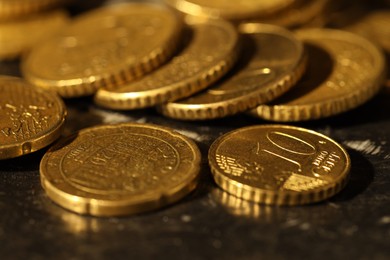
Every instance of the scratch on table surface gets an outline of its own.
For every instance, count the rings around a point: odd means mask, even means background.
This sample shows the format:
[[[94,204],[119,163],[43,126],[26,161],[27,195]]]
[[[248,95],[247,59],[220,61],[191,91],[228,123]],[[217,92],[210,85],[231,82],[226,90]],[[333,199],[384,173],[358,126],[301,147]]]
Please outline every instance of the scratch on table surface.
[[[386,142],[381,142],[381,145],[379,145],[372,141],[368,139],[366,140],[356,140],[346,141],[342,143],[352,149],[362,152],[366,154],[376,155],[380,153],[382,149],[382,145],[386,144]]]
[[[206,138],[206,136],[198,134],[198,133],[192,131],[180,129],[176,129],[176,131],[190,138],[199,142],[201,142],[205,140]]]

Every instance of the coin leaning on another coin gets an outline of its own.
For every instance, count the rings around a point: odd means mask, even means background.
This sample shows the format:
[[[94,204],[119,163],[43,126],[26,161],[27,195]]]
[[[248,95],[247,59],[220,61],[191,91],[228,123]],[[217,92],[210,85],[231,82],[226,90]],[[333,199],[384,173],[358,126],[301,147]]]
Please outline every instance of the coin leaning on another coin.
[[[64,97],[74,97],[90,95],[101,87],[112,88],[140,77],[158,67],[172,56],[177,47],[178,39],[181,35],[182,21],[173,11],[155,4],[145,4],[129,3],[103,7],[84,14],[78,17],[56,36],[35,47],[22,61],[21,67],[23,75],[28,81],[37,86],[55,91]]]
[[[316,132],[307,129],[283,125],[261,125],[241,128],[225,134],[217,139],[210,147],[208,159],[215,182],[224,190],[240,198],[266,204],[287,205],[299,205],[321,201],[332,196],[338,192],[345,186],[349,176],[350,164],[349,155],[340,145],[328,137]]]
[[[185,32],[187,43],[182,51],[161,67],[137,81],[120,86],[114,89],[103,89],[98,90],[94,98],[95,103],[104,107],[123,110],[128,109],[138,109],[152,106],[186,97],[205,88],[220,78],[231,68],[237,57],[238,45],[238,34],[235,28],[228,22],[221,20],[202,20],[186,19],[190,27]]]

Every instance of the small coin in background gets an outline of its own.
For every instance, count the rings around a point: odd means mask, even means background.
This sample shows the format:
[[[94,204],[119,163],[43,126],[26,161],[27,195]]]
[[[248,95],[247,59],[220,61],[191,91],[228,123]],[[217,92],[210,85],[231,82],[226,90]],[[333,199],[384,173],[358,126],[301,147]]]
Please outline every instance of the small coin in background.
[[[303,77],[294,87],[279,98],[267,104],[261,105],[250,111],[250,114],[267,120],[278,121],[298,121],[318,119],[338,114],[354,108],[364,103],[374,96],[382,87],[385,71],[385,61],[384,56],[380,49],[369,41],[357,35],[345,31],[328,29],[303,29],[296,32],[297,37],[304,42],[308,55],[308,65],[307,70]]]
[[[255,107],[260,104],[267,102],[279,96],[291,88],[302,75],[306,65],[306,61],[303,46],[290,31],[280,27],[271,25],[249,23],[241,25],[240,30],[242,34],[242,53],[239,58],[237,66],[232,69],[231,73],[202,92],[197,93],[187,98],[161,105],[158,109],[164,116],[186,120],[199,120],[219,118],[239,113]]]
[[[186,32],[186,41],[188,42],[182,51],[165,65],[135,82],[126,84],[115,89],[101,89],[97,91],[94,100],[98,105],[113,109],[138,109],[152,106],[186,97],[205,88],[223,76],[231,68],[237,57],[238,45],[238,34],[235,28],[229,23],[222,20],[217,20],[187,19],[190,27]]]
[[[182,26],[182,20],[172,11],[159,5],[131,3],[133,4],[121,4],[103,7],[81,15],[72,22],[58,35],[35,47],[22,61],[22,72],[25,78],[34,85],[55,91],[64,97],[75,97],[93,94],[100,87],[108,87],[112,88],[140,77],[158,67],[172,56],[177,47]]]

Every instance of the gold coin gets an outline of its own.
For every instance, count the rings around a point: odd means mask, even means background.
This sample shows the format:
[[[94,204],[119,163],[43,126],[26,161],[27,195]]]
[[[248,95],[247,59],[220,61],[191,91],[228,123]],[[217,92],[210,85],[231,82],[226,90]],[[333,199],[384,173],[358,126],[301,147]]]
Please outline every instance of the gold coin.
[[[309,1],[305,0],[296,0],[292,6],[283,10],[272,15],[256,19],[257,22],[267,23],[290,28],[312,23],[322,25],[326,21],[322,21],[327,17],[323,17],[323,13],[327,10],[331,1],[329,0],[313,0]]]
[[[264,125],[247,127],[235,130],[220,137],[211,145],[209,152],[209,163],[216,183],[224,190],[240,198],[266,204],[287,205],[297,205],[317,202],[332,196],[341,190],[345,185],[349,176],[350,162],[348,154],[341,146],[331,139],[317,132],[301,128],[281,125]]]
[[[136,82],[130,83],[113,90],[101,89],[95,94],[95,102],[102,106],[113,109],[134,109],[148,107],[188,96],[210,85],[226,73],[232,66],[236,58],[238,35],[236,29],[230,24],[221,20],[194,20],[190,23],[192,31],[188,32],[189,42],[183,51],[162,67]]]
[[[57,32],[62,27],[67,23],[68,19],[66,12],[58,10],[59,11],[54,11],[40,14],[35,16],[29,16],[23,19],[0,23],[0,59],[11,59],[19,57],[21,54],[25,53],[35,45]]]
[[[65,97],[74,97],[92,94],[100,87],[113,87],[135,79],[154,69],[167,60],[172,54],[176,47],[182,26],[181,20],[171,11],[157,5],[147,4],[134,4],[113,5],[98,9],[83,15],[78,18],[62,31],[60,35],[49,40],[36,47],[22,62],[22,71],[26,79],[37,86],[53,90]]]
[[[237,19],[243,19],[258,16],[268,15],[289,7],[296,0],[261,0],[263,1],[255,0],[238,0],[234,1],[218,0],[166,0],[164,1],[185,14],[196,16],[216,18]]]
[[[200,166],[200,153],[196,145],[186,137],[170,129],[152,125],[127,123],[116,125],[106,125],[88,128],[60,141],[47,152],[40,163],[41,183],[47,194],[53,201],[67,209],[78,213],[99,216],[113,216],[137,213],[159,208],[178,200],[193,190],[197,183]]]
[[[165,104],[159,107],[160,112],[166,116],[178,119],[192,120],[209,119],[223,117],[245,111],[262,103],[272,100],[286,91],[300,78],[303,73],[306,62],[302,43],[296,39],[292,33],[280,27],[262,24],[246,24],[241,26],[243,51],[237,65],[229,76],[202,92],[196,94],[188,98]]]
[[[279,98],[265,105],[260,105],[249,113],[264,119],[276,121],[296,121],[316,119],[331,116],[351,109],[367,101],[379,91],[384,79],[385,63],[383,55],[379,49],[370,42],[357,35],[342,31],[326,29],[309,29],[297,31],[296,36],[305,42],[308,55],[308,66],[307,71],[302,79],[296,86]]]
[[[66,2],[66,0],[0,0],[0,21],[10,20],[16,18],[20,19],[20,18],[24,19],[24,16],[29,14],[48,9],[52,7],[58,6],[62,3]]]
[[[370,12],[353,24],[345,27],[346,30],[356,33],[369,39],[370,40],[375,42],[385,49],[388,52],[390,52],[390,10],[381,10],[379,11]]]
[[[16,77],[0,76],[0,159],[6,159],[19,156],[36,151],[50,144],[60,136],[65,119],[66,113],[65,106],[60,98],[53,93],[34,88],[21,79]]]

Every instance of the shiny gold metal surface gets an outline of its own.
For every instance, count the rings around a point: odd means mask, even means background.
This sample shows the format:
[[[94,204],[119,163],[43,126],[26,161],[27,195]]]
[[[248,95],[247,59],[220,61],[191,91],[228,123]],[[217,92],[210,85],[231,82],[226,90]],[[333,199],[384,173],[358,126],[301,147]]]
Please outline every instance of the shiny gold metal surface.
[[[65,107],[61,99],[54,93],[43,91],[27,84],[24,80],[15,77],[1,76],[0,79],[0,159],[6,159],[19,156],[36,151],[50,144],[60,136],[66,113]]]
[[[57,6],[67,1],[68,0],[0,0],[0,21],[10,20],[18,18],[24,19],[26,15],[47,9],[53,7]]]
[[[243,41],[242,53],[237,65],[228,76],[204,91],[196,94],[187,98],[165,104],[159,107],[159,111],[166,116],[178,119],[191,120],[198,120],[218,118],[227,116],[239,113],[255,107],[259,104],[269,101],[279,96],[289,89],[303,74],[306,62],[302,43],[296,39],[292,33],[280,27],[262,24],[245,24],[240,27]]]
[[[54,90],[64,97],[73,97],[93,94],[100,87],[112,88],[135,79],[154,69],[167,60],[175,50],[182,27],[182,21],[171,11],[158,5],[146,4],[137,4],[121,4],[109,6],[92,11],[77,18],[56,37],[49,40],[36,47],[22,62],[22,71],[26,79],[35,85],[45,88]]]
[[[180,53],[165,65],[136,82],[127,84],[113,90],[101,89],[95,94],[95,102],[101,106],[113,109],[135,109],[148,107],[186,97],[208,86],[224,75],[232,66],[236,59],[238,47],[238,34],[235,28],[230,24],[222,20],[204,20],[194,19],[188,21],[191,27],[191,31],[187,31],[187,41],[188,43]]]
[[[216,183],[224,190],[240,198],[266,204],[287,205],[297,205],[317,202],[332,196],[341,190],[345,185],[349,176],[350,160],[346,151],[336,142],[321,134],[307,129],[282,125],[262,125],[241,128],[230,132],[218,138],[211,146],[209,152],[209,163]]]
[[[385,67],[384,55],[374,44],[359,36],[345,31],[326,29],[307,29],[296,32],[297,37],[305,42],[308,55],[308,66],[307,71],[301,80],[296,86],[279,98],[265,105],[260,105],[249,113],[264,119],[276,121],[299,121],[316,119],[335,115],[359,106],[371,98],[379,91],[384,79]]]
[[[69,19],[67,13],[61,10],[48,12],[33,16],[29,16],[23,19],[0,23],[0,59],[14,59],[25,53],[33,47],[54,34],[60,29],[65,26]]]
[[[288,7],[295,1],[293,0],[237,0],[233,1],[219,0],[166,0],[164,1],[184,13],[195,16],[216,18],[235,19],[242,19],[259,16],[269,15]]]
[[[388,52],[390,52],[390,10],[382,10],[378,11],[374,11],[367,14],[354,23],[344,28],[342,28],[358,34],[367,38],[370,40],[375,42],[385,49]]]
[[[325,23],[326,17],[324,17],[326,11],[331,1],[329,0],[309,0],[311,1],[303,0],[296,0],[293,5],[281,11],[269,16],[258,18],[257,22],[279,25],[277,26],[290,27],[288,28],[312,24],[317,25],[322,25]]]
[[[200,153],[195,143],[184,136],[170,129],[154,125],[125,123],[117,125],[104,125],[85,129],[60,141],[47,152],[40,163],[41,183],[48,196],[55,202],[68,210],[82,214],[98,216],[113,216],[137,213],[159,208],[178,200],[193,190],[197,183],[200,166]]]

